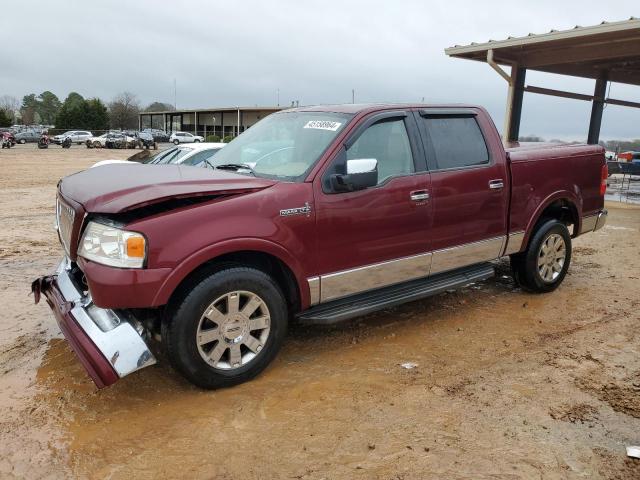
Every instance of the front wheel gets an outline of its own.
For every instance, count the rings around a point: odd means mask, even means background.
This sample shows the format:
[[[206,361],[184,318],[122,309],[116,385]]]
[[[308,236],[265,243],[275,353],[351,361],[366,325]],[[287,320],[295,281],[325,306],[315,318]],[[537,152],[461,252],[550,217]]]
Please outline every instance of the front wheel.
[[[24,139],[20,139],[18,143],[21,144],[25,144],[26,142],[26,140]]]
[[[201,388],[210,389],[235,385],[246,381],[256,376],[273,360],[281,347],[287,330],[287,305],[281,290],[271,277],[259,270],[245,267],[231,267],[211,274],[190,286],[169,309],[169,315],[163,323],[163,338],[170,362],[190,381]]]
[[[516,283],[525,290],[538,293],[546,293],[554,290],[561,284],[565,277],[570,264],[572,251],[571,238],[568,228],[562,223],[553,218],[542,223],[535,232],[526,251],[511,256],[511,265]]]
[[[178,141],[177,139],[173,141],[173,144],[177,146],[178,144],[179,146],[179,139]]]

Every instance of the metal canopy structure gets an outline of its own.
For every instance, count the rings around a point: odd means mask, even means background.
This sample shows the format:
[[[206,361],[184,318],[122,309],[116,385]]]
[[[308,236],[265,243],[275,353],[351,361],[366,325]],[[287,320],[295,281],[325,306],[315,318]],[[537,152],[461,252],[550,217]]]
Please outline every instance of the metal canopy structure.
[[[593,102],[587,143],[598,144],[604,104],[609,104],[640,108],[640,103],[610,98],[606,98],[607,82],[613,82],[640,85],[640,19],[632,17],[628,20],[617,22],[603,22],[599,25],[584,27],[577,26],[573,29],[560,31],[554,30],[544,34],[530,34],[524,37],[510,37],[504,40],[450,47],[444,50],[448,56],[486,62],[508,82],[509,88],[503,138],[505,142],[518,141],[523,95],[527,92],[588,101]],[[526,70],[537,71],[595,79],[594,95],[588,95],[525,85]],[[503,70],[500,65],[511,66],[510,74]]]

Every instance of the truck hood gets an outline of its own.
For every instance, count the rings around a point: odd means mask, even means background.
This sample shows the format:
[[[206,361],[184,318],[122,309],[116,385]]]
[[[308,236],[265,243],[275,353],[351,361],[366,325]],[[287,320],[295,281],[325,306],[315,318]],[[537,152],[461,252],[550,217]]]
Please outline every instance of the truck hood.
[[[63,178],[58,186],[63,197],[81,204],[88,213],[119,213],[177,198],[188,198],[206,196],[233,195],[251,193],[274,185],[277,181],[210,169],[176,165],[113,164],[89,169]]]

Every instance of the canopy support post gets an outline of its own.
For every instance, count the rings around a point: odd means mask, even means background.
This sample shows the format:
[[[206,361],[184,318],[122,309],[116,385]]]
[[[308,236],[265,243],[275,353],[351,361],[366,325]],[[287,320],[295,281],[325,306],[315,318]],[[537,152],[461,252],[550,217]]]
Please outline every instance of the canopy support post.
[[[526,69],[514,63],[511,67],[511,75],[507,74],[494,60],[494,52],[491,48],[487,52],[487,63],[509,83],[508,93],[503,132],[503,142],[506,143],[518,140],[522,110],[523,97],[525,88],[524,85],[526,74]]]
[[[591,112],[587,142],[589,144],[598,144],[599,140],[603,112],[604,108],[607,84],[607,77],[605,72],[602,77],[596,80]]]

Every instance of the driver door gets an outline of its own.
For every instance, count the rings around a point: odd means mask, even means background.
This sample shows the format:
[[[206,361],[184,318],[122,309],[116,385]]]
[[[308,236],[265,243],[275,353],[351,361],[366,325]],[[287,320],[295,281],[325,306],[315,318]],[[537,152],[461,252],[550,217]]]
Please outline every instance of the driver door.
[[[431,179],[427,169],[414,118],[403,111],[376,113],[363,121],[329,165],[321,177],[317,177],[314,185],[316,210],[317,247],[320,287],[320,303],[428,275],[431,259],[428,232],[431,215],[431,205],[428,199]],[[377,159],[378,181],[376,185],[359,191],[339,192],[332,191],[330,176],[336,172],[344,172],[347,160]]]

